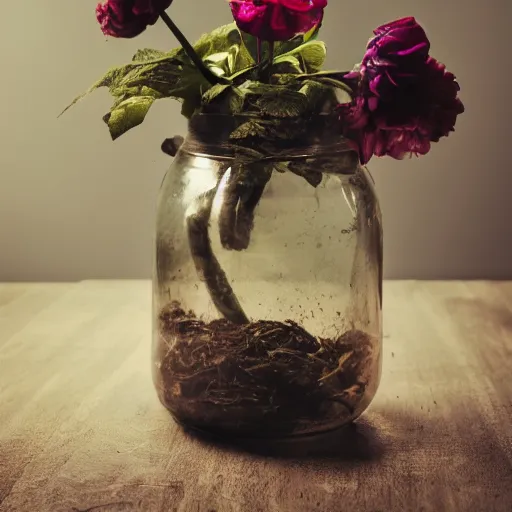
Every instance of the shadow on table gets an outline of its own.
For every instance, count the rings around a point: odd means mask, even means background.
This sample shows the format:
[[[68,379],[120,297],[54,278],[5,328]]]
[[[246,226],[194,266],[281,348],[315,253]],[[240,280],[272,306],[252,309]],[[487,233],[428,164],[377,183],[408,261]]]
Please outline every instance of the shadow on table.
[[[202,432],[188,430],[186,434],[203,443],[212,444],[224,450],[247,452],[261,456],[278,458],[309,459],[313,458],[332,459],[351,461],[377,461],[383,456],[383,444],[380,438],[378,430],[367,419],[360,419],[358,422],[330,432],[309,436],[305,436],[295,439],[237,439],[231,440]]]

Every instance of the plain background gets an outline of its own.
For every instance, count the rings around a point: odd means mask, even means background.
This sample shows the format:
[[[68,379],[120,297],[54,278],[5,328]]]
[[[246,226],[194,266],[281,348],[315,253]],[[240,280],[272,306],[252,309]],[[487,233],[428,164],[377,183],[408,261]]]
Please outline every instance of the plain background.
[[[159,150],[163,138],[185,132],[186,123],[179,115],[179,105],[168,99],[156,104],[143,125],[113,143],[101,118],[111,105],[107,91],[96,92],[58,120],[59,111],[113,65],[125,63],[139,47],[170,48],[177,45],[161,22],[135,40],[107,40],[100,32],[94,13],[96,0],[33,0],[2,2],[0,106],[0,280],[77,280],[91,278],[143,278],[150,276],[155,202],[161,179],[170,162]],[[372,160],[370,168],[376,180],[384,215],[386,276],[409,278],[512,278],[512,164],[510,156],[511,87],[510,26],[512,19],[512,0],[487,0],[481,3],[464,0],[360,0],[354,1],[330,0],[322,35],[329,47],[328,68],[348,69],[360,59],[374,27],[395,18],[413,14],[425,26],[432,43],[431,54],[453,71],[461,84],[466,113],[458,119],[457,132],[435,146],[427,157],[398,162],[391,159]],[[176,0],[169,11],[190,40],[232,19],[226,0]]]

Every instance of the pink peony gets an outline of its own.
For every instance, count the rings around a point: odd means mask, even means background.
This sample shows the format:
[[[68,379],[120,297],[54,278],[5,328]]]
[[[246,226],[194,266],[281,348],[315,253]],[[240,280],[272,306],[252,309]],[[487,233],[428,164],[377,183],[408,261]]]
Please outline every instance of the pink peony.
[[[137,36],[145,30],[147,26],[155,24],[159,17],[159,14],[170,6],[173,0],[107,0],[102,4],[98,4],[96,10],[97,19],[101,26],[102,31],[106,35],[119,38],[132,38]]]
[[[230,0],[231,9],[236,23],[241,30],[263,40],[270,41],[279,41],[291,39],[297,35],[306,33],[322,21],[324,9],[327,5],[327,0]]]
[[[411,17],[379,27],[375,32],[376,37],[370,41],[359,71],[346,75],[347,80],[357,80],[357,93],[353,103],[338,107],[345,135],[358,143],[361,163],[366,164],[373,155],[382,156],[387,155],[399,159],[408,154],[424,155],[430,150],[431,142],[436,142],[454,130],[457,116],[465,111],[463,105],[457,96],[460,88],[453,74],[446,71],[445,66],[428,55],[430,44],[423,29]]]

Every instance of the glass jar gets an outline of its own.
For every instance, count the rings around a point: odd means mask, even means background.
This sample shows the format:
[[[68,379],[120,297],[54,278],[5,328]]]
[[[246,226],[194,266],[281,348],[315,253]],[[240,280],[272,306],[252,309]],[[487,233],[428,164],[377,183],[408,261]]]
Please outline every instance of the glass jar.
[[[337,428],[357,418],[367,407],[377,391],[381,369],[382,240],[381,215],[370,174],[359,166],[357,156],[321,117],[309,124],[308,136],[290,146],[254,157],[254,149],[234,148],[229,139],[234,127],[246,121],[223,116],[201,115],[192,120],[188,134],[163,181],[158,202],[153,306],[154,310],[153,377],[160,400],[178,422],[194,429],[233,436],[284,437],[315,433]]]

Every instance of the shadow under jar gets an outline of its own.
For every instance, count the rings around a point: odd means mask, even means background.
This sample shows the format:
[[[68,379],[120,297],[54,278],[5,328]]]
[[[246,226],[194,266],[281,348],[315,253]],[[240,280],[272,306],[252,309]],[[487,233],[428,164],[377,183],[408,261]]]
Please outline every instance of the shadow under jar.
[[[377,391],[381,368],[382,236],[380,211],[371,178],[347,143],[337,135],[326,116],[309,120],[307,132],[286,146],[261,141],[259,146],[234,146],[230,134],[248,119],[214,115],[199,115],[192,119],[189,132],[162,184],[157,210],[156,255],[153,291],[153,378],[160,400],[180,424],[203,431],[241,437],[287,437],[321,432],[337,428],[357,418],[367,407]]]

